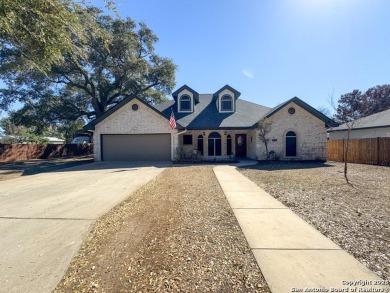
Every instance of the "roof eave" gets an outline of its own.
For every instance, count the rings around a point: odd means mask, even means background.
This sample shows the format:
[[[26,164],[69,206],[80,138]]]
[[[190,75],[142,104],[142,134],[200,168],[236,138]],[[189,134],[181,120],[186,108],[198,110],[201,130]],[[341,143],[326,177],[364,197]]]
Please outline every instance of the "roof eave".
[[[140,98],[135,95],[131,95],[123,100],[119,103],[107,111],[101,116],[100,117],[93,120],[83,127],[83,131],[91,131],[95,130],[95,126],[99,123],[118,110],[134,99],[136,99],[140,102],[154,111],[158,114],[165,119],[169,121],[169,118],[166,117],[158,110],[144,101]],[[177,123],[178,126],[182,127],[181,125]]]

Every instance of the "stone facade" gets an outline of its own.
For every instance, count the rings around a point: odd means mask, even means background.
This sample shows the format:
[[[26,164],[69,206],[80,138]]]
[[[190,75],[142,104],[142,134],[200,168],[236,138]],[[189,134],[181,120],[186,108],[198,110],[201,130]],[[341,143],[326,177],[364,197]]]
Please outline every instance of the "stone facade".
[[[325,123],[296,104],[291,102],[271,116],[271,131],[268,136],[270,140],[268,147],[269,151],[274,151],[280,159],[287,160],[326,160],[326,149],[327,129],[326,131]],[[286,134],[290,131],[295,132],[297,140],[297,156],[293,157],[286,157]],[[267,158],[264,144],[260,139],[258,135],[258,131],[256,131],[256,151],[253,158],[260,160]],[[295,109],[295,114],[288,114],[288,109],[292,107]]]
[[[125,105],[107,117],[102,121],[96,124],[94,135],[94,153],[95,161],[101,161],[101,135],[108,134],[161,134],[165,133],[171,135],[171,159],[176,160],[183,158],[192,158],[195,151],[199,158],[211,160],[234,158],[236,153],[236,134],[246,134],[246,157],[258,160],[262,160],[266,159],[265,146],[259,137],[257,129],[242,129],[212,130],[208,129],[200,130],[184,130],[179,131],[170,127],[168,119],[164,117],[137,99],[133,99]],[[287,160],[326,160],[326,130],[325,123],[292,101],[270,117],[272,123],[269,138],[269,151],[274,151],[280,159]],[[213,132],[217,132],[221,137],[221,156],[208,156],[208,137]],[[296,135],[297,154],[293,157],[286,157],[286,132],[293,131]],[[183,140],[183,135],[188,135],[192,135],[192,144],[184,145]],[[202,137],[203,149],[203,156],[199,155],[198,137]],[[232,154],[228,155],[227,148],[229,134],[231,138]],[[295,114],[290,114],[287,110],[292,107],[295,109]],[[132,108],[134,104],[138,104],[138,110],[133,110]]]
[[[94,137],[94,157],[95,161],[101,161],[101,140],[100,138],[102,134],[138,134],[171,133],[171,143],[172,147],[171,156],[172,160],[176,160],[174,151],[178,145],[178,137],[176,129],[171,129],[168,120],[146,105],[138,100],[134,99],[128,103],[106,118],[95,126]],[[138,110],[134,111],[131,107],[136,103],[138,106]]]
[[[201,158],[209,160],[217,159],[226,159],[235,158],[236,148],[235,138],[236,134],[246,134],[247,157],[253,158],[254,156],[256,145],[255,146],[254,136],[255,134],[253,130],[242,129],[244,130],[191,130],[187,131],[179,136],[179,148],[178,153],[182,152],[181,153],[181,157],[187,158],[191,158],[194,150],[197,151],[201,149],[198,145],[198,137],[201,136],[203,141],[203,155],[201,155]],[[221,139],[221,156],[216,157],[212,156],[208,156],[208,139],[209,135],[214,132],[220,133]],[[183,145],[183,135],[192,135],[192,145]],[[232,141],[232,155],[227,155],[227,142],[229,135]]]

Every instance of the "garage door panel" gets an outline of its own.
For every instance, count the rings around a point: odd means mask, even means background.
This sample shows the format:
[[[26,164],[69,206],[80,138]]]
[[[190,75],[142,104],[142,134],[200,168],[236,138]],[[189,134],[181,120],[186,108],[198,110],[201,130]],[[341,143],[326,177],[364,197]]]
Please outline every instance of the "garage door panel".
[[[139,134],[135,135],[102,135],[102,152],[104,161],[167,161],[171,160],[171,139],[170,134]]]

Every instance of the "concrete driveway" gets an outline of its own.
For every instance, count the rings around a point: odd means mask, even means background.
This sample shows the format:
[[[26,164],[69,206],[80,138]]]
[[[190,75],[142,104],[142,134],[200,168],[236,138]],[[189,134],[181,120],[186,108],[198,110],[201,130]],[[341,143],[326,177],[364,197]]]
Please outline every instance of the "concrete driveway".
[[[170,165],[170,162],[153,163],[94,163],[61,170],[54,172],[22,177],[6,181],[0,182],[0,292],[51,292],[61,279],[72,258],[76,253],[94,221],[126,198],[133,192],[152,179]]]

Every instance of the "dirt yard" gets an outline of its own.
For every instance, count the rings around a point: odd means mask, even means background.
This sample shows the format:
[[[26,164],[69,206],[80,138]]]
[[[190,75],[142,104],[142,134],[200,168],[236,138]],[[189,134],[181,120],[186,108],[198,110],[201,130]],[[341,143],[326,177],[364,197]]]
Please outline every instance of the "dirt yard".
[[[353,164],[349,164],[349,176],[352,186],[347,185],[343,176],[343,164],[331,162],[325,164],[319,163],[293,163],[271,162],[261,164],[248,168],[239,169],[242,173],[276,198],[285,204],[320,231],[354,256],[384,279],[390,279],[390,168],[377,166]]]
[[[82,164],[94,162],[92,156],[84,156],[82,157],[59,158],[49,159],[37,159],[21,161],[11,162],[0,162],[0,181],[8,180],[22,176],[36,174],[46,172],[50,172],[61,169],[76,166]]]
[[[72,262],[64,278],[54,292],[270,292],[234,216],[215,177],[211,167],[198,167],[173,167],[166,170],[155,179],[139,190],[124,202],[116,207],[97,222],[77,255]]]

